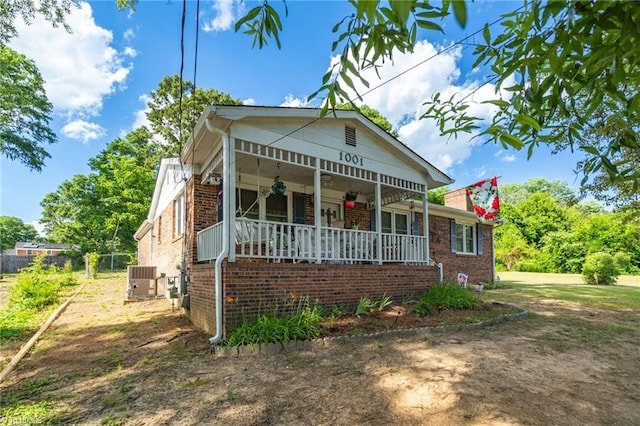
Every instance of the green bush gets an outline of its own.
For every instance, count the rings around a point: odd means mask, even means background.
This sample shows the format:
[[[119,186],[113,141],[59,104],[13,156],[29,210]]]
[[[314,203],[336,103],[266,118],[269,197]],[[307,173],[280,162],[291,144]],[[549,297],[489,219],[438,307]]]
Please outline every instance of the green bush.
[[[608,253],[600,252],[596,253],[593,253],[587,256],[582,270],[583,281],[588,284],[611,285],[615,284],[619,273],[614,261],[614,257]]]
[[[53,265],[46,266],[44,263],[45,255],[35,257],[33,262],[29,267],[21,269],[16,277],[15,282],[9,289],[9,303],[6,310],[0,314],[0,342],[19,337],[26,331],[31,328],[40,311],[58,302],[60,293],[64,287],[75,285],[77,282],[73,275],[71,263],[69,262],[61,269]]]
[[[93,253],[87,253],[87,259],[91,278],[97,278],[98,270],[98,266],[100,258],[99,254],[95,252],[91,252]]]
[[[443,283],[433,287],[426,293],[419,298],[417,303],[412,309],[416,314],[425,316],[432,314],[435,309],[476,309],[479,305],[479,301],[474,295],[465,289],[461,289],[458,285],[454,284]]]
[[[623,252],[616,252],[613,257],[614,263],[617,269],[621,273],[632,273],[631,255],[627,253]]]
[[[234,346],[263,343],[286,342],[300,340],[312,340],[320,337],[320,323],[324,318],[321,306],[309,304],[308,298],[302,298],[295,310],[290,315],[280,315],[277,310],[267,314],[262,314],[254,319],[244,319],[242,325],[235,329],[228,338],[228,346]]]

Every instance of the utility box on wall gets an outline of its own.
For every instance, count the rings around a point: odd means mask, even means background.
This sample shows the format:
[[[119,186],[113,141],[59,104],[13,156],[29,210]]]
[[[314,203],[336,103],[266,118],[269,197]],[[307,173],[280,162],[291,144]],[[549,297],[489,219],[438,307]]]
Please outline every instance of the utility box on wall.
[[[156,286],[156,266],[131,266],[128,266],[127,273],[127,299],[142,298],[152,298],[157,295]]]

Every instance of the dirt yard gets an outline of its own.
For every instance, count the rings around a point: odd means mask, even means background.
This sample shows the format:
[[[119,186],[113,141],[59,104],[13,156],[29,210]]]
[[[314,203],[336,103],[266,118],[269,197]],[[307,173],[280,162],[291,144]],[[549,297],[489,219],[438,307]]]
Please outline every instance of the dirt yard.
[[[384,425],[388,424],[471,425],[635,425],[640,424],[640,332],[640,313],[601,311],[549,300],[535,301],[517,296],[514,301],[533,312],[527,319],[499,324],[479,330],[410,336],[389,334],[372,339],[354,338],[324,346],[273,354],[246,355],[222,358],[210,353],[207,336],[193,329],[188,321],[165,300],[123,305],[124,282],[115,279],[90,282],[3,385],[1,405],[19,402],[26,407],[19,418],[0,417],[0,424],[18,424],[11,421],[69,424],[186,425],[217,424],[240,425]],[[492,290],[483,297],[510,301],[509,290]],[[19,348],[7,346],[0,349],[2,365]]]

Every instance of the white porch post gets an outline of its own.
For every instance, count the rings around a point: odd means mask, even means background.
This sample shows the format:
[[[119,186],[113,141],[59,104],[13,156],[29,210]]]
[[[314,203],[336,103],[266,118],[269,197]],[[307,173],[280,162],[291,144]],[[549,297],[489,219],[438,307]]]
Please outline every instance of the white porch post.
[[[321,263],[321,207],[321,187],[322,189],[321,180],[320,160],[317,156],[315,159],[314,182],[314,213],[315,235],[315,245],[314,249],[316,254],[316,263]]]
[[[236,162],[235,139],[230,137],[228,139],[229,146],[228,149],[228,164],[224,164],[225,170],[225,175],[223,185],[223,203],[226,207],[224,210],[224,215],[223,219],[228,225],[229,238],[228,257],[229,262],[235,262],[236,258],[236,249],[235,245],[236,241],[236,219],[235,215],[236,197],[236,179],[235,166]]]
[[[429,238],[430,240],[429,231],[429,220],[428,197],[428,187],[427,183],[424,184],[423,205],[423,234],[426,238],[424,240],[424,247],[427,263],[430,264],[430,253]]]
[[[375,203],[376,225],[377,239],[378,243],[377,258],[378,264],[382,264],[383,241],[382,240],[382,231],[381,198],[381,191],[380,174],[376,173]]]

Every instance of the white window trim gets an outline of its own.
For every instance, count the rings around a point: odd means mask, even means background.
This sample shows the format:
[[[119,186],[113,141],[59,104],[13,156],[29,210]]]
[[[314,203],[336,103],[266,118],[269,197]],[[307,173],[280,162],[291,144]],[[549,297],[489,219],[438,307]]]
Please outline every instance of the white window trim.
[[[185,194],[181,193],[175,200],[174,207],[174,237],[179,237],[183,235],[185,231]]]
[[[261,195],[261,191],[256,189],[255,185],[238,185],[237,188],[257,192],[258,200],[258,204],[259,220],[266,220],[266,201],[267,197]],[[287,197],[287,223],[291,223],[293,220],[293,192],[286,189],[283,195]]]
[[[469,222],[460,222],[456,221],[456,232],[458,227],[462,227],[463,231],[462,240],[463,251],[456,251],[456,254],[465,255],[477,255],[477,227],[475,223]],[[473,233],[473,240],[472,244],[471,251],[465,250],[467,249],[466,244],[467,239],[466,236],[466,230],[471,228]],[[456,233],[456,248],[457,246],[457,231]]]
[[[411,235],[411,221],[410,212],[404,210],[388,209],[382,209],[381,212],[391,213],[391,234],[397,234],[396,221],[396,215],[402,215],[406,217],[407,221],[407,225],[406,234],[401,235]],[[379,225],[382,227],[382,224]]]

